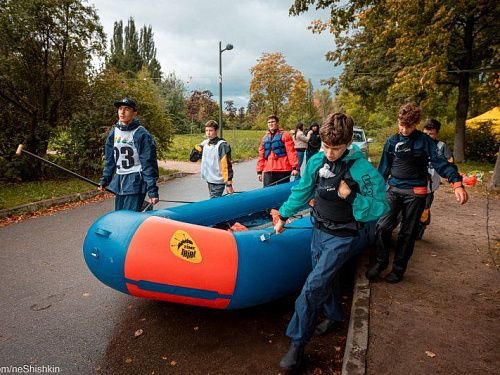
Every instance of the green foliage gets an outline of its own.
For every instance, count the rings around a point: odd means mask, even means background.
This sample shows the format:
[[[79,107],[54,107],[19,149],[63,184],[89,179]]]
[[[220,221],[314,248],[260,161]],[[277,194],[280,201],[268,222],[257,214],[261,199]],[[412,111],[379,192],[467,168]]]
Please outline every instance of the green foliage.
[[[62,196],[74,193],[89,191],[95,189],[92,185],[79,179],[73,178],[71,179],[62,179],[43,181],[36,181],[19,184],[7,184],[0,186],[0,209],[12,208],[20,205],[38,201]]]
[[[232,160],[244,160],[258,156],[258,150],[260,141],[264,134],[262,130],[257,131],[241,130],[224,130],[224,137],[230,144],[232,151]],[[201,134],[187,135],[176,135],[174,136],[170,150],[166,153],[165,158],[171,160],[177,160],[188,161],[190,153],[193,147],[204,139],[204,135],[200,133]]]
[[[151,26],[143,26],[140,31],[140,34],[137,32],[134,19],[130,17],[126,26],[123,29],[123,21],[115,21],[114,26],[113,36],[111,40],[111,52],[107,60],[108,67],[112,67],[119,72],[126,72],[132,79],[144,66],[148,69],[150,77],[155,80],[159,81],[162,75],[161,66],[156,57],[156,49],[154,41],[154,34]]]
[[[170,73],[165,79],[161,81],[159,85],[160,89],[160,93],[166,104],[165,109],[166,114],[170,119],[173,126],[173,132],[177,134],[184,134],[190,132],[190,125],[186,116],[186,107],[185,98],[186,90],[183,82],[176,77],[174,73]]]
[[[437,117],[445,117],[456,122],[457,160],[463,159],[464,134],[465,122],[470,104],[480,112],[480,108],[485,109],[498,102],[498,94],[493,83],[496,75],[494,67],[498,67],[500,60],[498,49],[500,37],[496,24],[500,16],[500,8],[497,1],[457,0],[389,1],[295,0],[290,10],[290,14],[297,15],[307,11],[312,4],[318,9],[330,8],[330,19],[326,21],[314,21],[311,27],[313,32],[329,31],[334,35],[336,50],[327,54],[327,59],[345,67],[339,83],[341,88],[361,97],[364,107],[371,112],[377,111],[379,106],[396,107],[411,99],[421,105],[428,114]],[[454,114],[450,116],[448,102],[454,98]]]
[[[92,175],[99,174],[102,169],[102,158],[105,139],[109,131],[117,120],[117,112],[113,104],[115,100],[125,97],[132,97],[137,101],[139,117],[144,126],[152,133],[156,140],[158,154],[160,158],[164,155],[169,146],[171,134],[171,121],[165,112],[166,103],[161,97],[159,87],[148,79],[149,75],[148,70],[144,68],[138,74],[138,80],[125,80],[125,75],[110,69],[104,71],[97,76],[87,94],[85,111],[74,116],[68,123],[64,130],[58,133],[52,144],[52,148],[57,151],[63,163],[72,169],[84,175]]]
[[[0,90],[0,119],[4,136],[0,137],[2,144],[0,148],[6,151],[4,158],[5,177],[28,179],[38,177],[40,169],[37,163],[24,164],[16,171],[12,170],[19,164],[11,158],[12,153],[21,139],[27,150],[45,156],[50,137],[82,107],[82,97],[87,87],[87,77],[90,72],[92,58],[103,54],[105,50],[105,38],[94,8],[86,5],[81,0],[37,0],[25,1],[3,0],[0,4]]]
[[[489,122],[479,123],[477,128],[466,127],[466,137],[465,152],[467,160],[482,161],[487,161],[494,164],[500,145],[500,136],[497,134],[495,135],[492,130],[492,124]]]

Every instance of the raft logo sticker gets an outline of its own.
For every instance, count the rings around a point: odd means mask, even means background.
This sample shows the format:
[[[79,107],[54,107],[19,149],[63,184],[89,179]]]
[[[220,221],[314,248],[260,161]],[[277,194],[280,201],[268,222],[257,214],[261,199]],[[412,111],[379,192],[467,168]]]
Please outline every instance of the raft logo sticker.
[[[171,238],[170,243],[170,248],[173,254],[178,257],[186,261],[193,263],[201,263],[202,259],[201,253],[199,249],[194,241],[188,233],[182,230],[177,230]]]

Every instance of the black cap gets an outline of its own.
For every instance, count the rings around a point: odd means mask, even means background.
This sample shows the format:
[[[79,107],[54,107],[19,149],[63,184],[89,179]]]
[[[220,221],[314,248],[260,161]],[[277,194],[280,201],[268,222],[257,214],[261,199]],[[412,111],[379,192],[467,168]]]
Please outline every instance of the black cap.
[[[137,108],[137,106],[135,101],[133,99],[129,98],[125,98],[121,100],[119,100],[114,102],[114,106],[117,108],[119,108],[121,106],[125,106],[133,108],[136,112]]]

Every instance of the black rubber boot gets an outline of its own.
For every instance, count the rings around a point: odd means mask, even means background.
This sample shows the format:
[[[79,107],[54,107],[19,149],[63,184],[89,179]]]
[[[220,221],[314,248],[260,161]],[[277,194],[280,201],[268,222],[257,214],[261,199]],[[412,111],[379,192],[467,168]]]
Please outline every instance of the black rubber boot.
[[[326,335],[331,332],[337,330],[341,328],[343,324],[343,322],[326,319],[324,321],[317,325],[314,334],[318,336],[322,336]]]
[[[403,278],[403,274],[400,273],[393,270],[388,274],[386,275],[385,280],[390,283],[399,283]]]
[[[287,370],[291,370],[299,368],[302,362],[304,354],[304,346],[297,346],[291,343],[288,351],[283,357],[280,362],[280,368]]]
[[[387,265],[384,265],[379,263],[375,263],[372,267],[367,270],[365,274],[368,280],[373,280],[379,276],[381,272],[383,272],[387,267]]]

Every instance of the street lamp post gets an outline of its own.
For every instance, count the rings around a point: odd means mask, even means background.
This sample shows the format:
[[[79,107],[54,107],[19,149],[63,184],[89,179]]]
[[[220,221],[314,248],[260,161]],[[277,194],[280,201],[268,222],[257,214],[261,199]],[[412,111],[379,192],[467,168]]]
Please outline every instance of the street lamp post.
[[[222,54],[224,51],[233,49],[233,45],[229,44],[228,43],[224,49],[222,49],[221,41],[219,41],[219,108],[219,115],[220,135],[221,139],[223,136],[223,126],[222,113],[223,115],[222,102]]]

